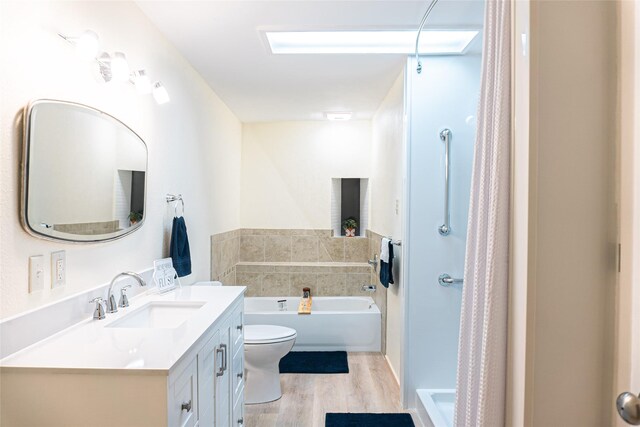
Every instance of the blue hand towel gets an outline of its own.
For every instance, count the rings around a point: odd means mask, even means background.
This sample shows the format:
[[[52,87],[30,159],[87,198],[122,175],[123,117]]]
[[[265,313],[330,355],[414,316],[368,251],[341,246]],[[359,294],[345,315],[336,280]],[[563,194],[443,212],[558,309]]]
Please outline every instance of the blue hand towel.
[[[184,217],[174,217],[173,222],[170,246],[170,256],[172,259],[173,266],[179,277],[185,276],[191,274],[191,262],[190,251],[185,220]]]
[[[394,284],[393,274],[392,270],[394,254],[393,251],[393,245],[390,240],[388,243],[388,262],[380,261],[380,280],[381,284],[387,288],[389,287],[389,284]]]

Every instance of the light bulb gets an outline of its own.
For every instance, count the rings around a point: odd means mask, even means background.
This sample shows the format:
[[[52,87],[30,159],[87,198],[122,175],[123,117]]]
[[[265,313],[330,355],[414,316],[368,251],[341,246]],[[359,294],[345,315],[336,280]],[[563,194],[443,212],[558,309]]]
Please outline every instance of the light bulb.
[[[113,80],[125,82],[129,80],[130,73],[128,64],[126,60],[125,54],[121,52],[115,52],[111,58],[110,68]]]
[[[139,94],[147,94],[152,93],[153,87],[147,74],[145,70],[138,70],[133,73],[133,81]]]
[[[113,78],[110,64],[111,62],[111,58],[109,54],[103,51],[96,59],[98,64],[99,72],[104,82],[110,82]]]
[[[76,50],[83,58],[90,59],[94,59],[97,55],[99,51],[99,41],[98,36],[95,32],[90,30],[86,30],[78,37],[74,41]]]
[[[169,96],[166,90],[162,84],[162,83],[158,81],[154,85],[153,92],[153,96],[156,102],[161,105],[162,104],[168,103],[170,100]]]

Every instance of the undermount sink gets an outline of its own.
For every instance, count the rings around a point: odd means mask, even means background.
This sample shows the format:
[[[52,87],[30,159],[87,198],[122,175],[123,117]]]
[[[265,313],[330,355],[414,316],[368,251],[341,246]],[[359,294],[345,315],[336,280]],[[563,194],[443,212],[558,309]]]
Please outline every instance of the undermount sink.
[[[206,303],[200,301],[186,302],[164,301],[153,301],[148,303],[106,326],[109,328],[141,328],[164,329],[173,329],[178,327],[199,310]]]

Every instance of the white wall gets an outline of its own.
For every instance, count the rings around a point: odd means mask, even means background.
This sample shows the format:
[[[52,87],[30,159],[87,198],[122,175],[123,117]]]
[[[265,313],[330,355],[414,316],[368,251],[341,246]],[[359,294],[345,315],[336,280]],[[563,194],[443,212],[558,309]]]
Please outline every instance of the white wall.
[[[0,151],[0,295],[0,316],[4,318],[107,282],[117,273],[126,270],[138,271],[151,267],[154,259],[168,255],[168,233],[173,212],[163,199],[167,192],[184,194],[194,272],[186,281],[200,280],[209,278],[209,235],[239,227],[239,195],[241,124],[194,70],[162,36],[132,2],[4,2],[0,4],[0,56],[4,65],[0,68],[0,138],[3,142]],[[147,143],[149,151],[147,218],[143,227],[130,236],[112,243],[77,245],[49,242],[29,236],[19,223],[21,112],[27,101],[38,98],[62,99],[90,105],[115,116],[136,131]],[[97,32],[105,49],[125,51],[131,67],[145,67],[153,78],[161,80],[170,93],[171,103],[161,106],[156,105],[151,96],[139,96],[131,84],[100,84],[95,78],[95,63],[81,60],[70,45],[57,36],[58,32],[73,35],[89,28]],[[67,250],[67,286],[54,290],[28,295],[28,256],[42,254],[47,261],[47,278],[50,251]]]
[[[370,216],[371,222],[370,229],[378,234],[398,239],[402,238],[403,199],[404,165],[404,70],[395,81],[372,120],[372,137],[373,135],[371,178],[370,182],[371,202]],[[396,260],[394,275],[395,283],[390,285],[387,292],[386,356],[397,378],[401,376],[402,330],[402,318],[404,310],[402,304],[402,272],[399,267],[402,263],[402,247],[396,247],[394,253]]]
[[[331,229],[331,178],[370,178],[371,136],[371,121],[330,122],[326,121],[297,121],[291,122],[243,123],[242,148],[242,169],[241,222],[243,228],[256,228]]]
[[[461,299],[461,285],[441,287],[437,279],[442,272],[457,278],[463,277],[470,186],[480,74],[480,56],[431,57],[423,58],[423,74],[416,74],[415,59],[411,58],[407,66],[407,112],[408,120],[406,236],[403,242],[406,313],[404,353],[404,400],[409,407],[415,407],[415,390],[425,388],[455,388]],[[444,188],[444,144],[439,137],[439,132],[446,127],[452,131],[450,146],[450,194],[451,234],[445,237],[439,235],[437,228],[443,223]]]

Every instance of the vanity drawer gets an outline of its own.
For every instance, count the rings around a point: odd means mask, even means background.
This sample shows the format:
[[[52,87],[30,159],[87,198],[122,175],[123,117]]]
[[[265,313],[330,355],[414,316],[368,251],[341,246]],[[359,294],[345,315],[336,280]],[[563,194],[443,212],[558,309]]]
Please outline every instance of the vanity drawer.
[[[244,322],[243,321],[243,308],[241,305],[232,315],[231,321],[232,325],[232,335],[233,351],[234,357],[237,352],[239,348],[243,343]]]
[[[232,377],[233,391],[233,402],[235,403],[239,397],[242,393],[244,385],[244,361],[243,346],[241,345],[233,359],[232,365],[233,369]]]
[[[171,390],[172,400],[169,410],[169,417],[170,425],[175,425],[181,427],[195,427],[197,424],[197,405],[198,401],[197,396],[197,360],[194,359],[178,376],[171,384]]]
[[[244,427],[244,402],[243,395],[244,394],[240,393],[240,398],[235,404],[233,410],[232,427]]]

